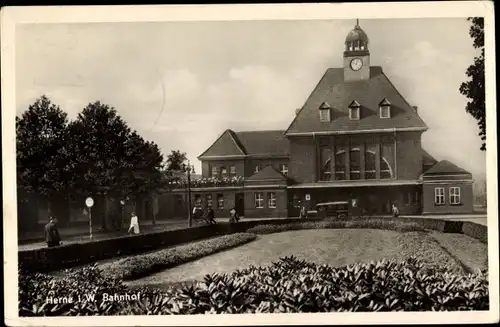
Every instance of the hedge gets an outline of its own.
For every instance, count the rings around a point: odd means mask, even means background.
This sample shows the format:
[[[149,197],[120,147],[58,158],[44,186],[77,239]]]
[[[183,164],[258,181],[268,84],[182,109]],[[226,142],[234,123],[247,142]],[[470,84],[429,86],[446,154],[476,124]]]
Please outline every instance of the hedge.
[[[227,274],[206,275],[203,282],[179,287],[173,287],[165,292],[155,289],[142,288],[131,291],[120,282],[106,278],[96,266],[78,271],[61,280],[55,280],[43,274],[21,275],[19,286],[19,316],[70,315],[149,315],[166,314],[251,313],[320,312],[364,311],[434,311],[489,310],[488,278],[485,272],[465,275],[456,275],[443,268],[427,268],[416,258],[398,262],[393,260],[350,265],[338,268],[301,261],[293,257],[285,257],[267,267],[250,267]],[[128,292],[139,295],[137,300],[123,301],[103,301],[107,294],[123,294]],[[52,295],[75,299],[73,303],[56,304],[46,301]],[[86,299],[91,294],[95,296],[94,301]]]
[[[18,256],[20,266],[27,271],[35,271],[44,272],[62,269],[124,255],[134,254],[200,240],[218,236],[244,232],[258,225],[285,225],[300,222],[316,223],[325,220],[318,218],[310,218],[304,219],[291,218],[287,219],[267,219],[247,221],[243,220],[235,224],[221,223],[214,225],[200,226],[189,228],[130,236],[126,236],[90,242],[70,244],[54,248],[45,248],[33,250],[19,251]],[[426,229],[436,230],[442,232],[450,232],[463,233],[487,243],[487,227],[468,222],[464,223],[425,218],[388,218],[366,217],[349,217],[347,221],[355,222],[362,221],[382,221],[388,226],[397,222],[415,223]],[[354,222],[350,228],[358,228]],[[336,223],[335,219],[330,221],[332,224]]]
[[[488,233],[487,226],[482,225],[470,222],[464,222],[462,228],[462,233],[469,236],[474,238],[486,244],[488,243]]]
[[[102,267],[105,273],[120,279],[127,280],[139,278],[149,274],[200,258],[208,255],[253,241],[257,236],[249,233],[236,233],[215,238],[170,248],[151,253],[143,254],[118,260],[111,263],[103,264]]]
[[[402,232],[418,231],[422,232],[426,230],[423,227],[416,223],[397,220],[396,221],[389,219],[380,219],[366,220],[361,219],[349,221],[347,220],[337,221],[333,220],[329,221],[311,222],[297,222],[280,225],[270,225],[272,224],[259,225],[249,229],[247,232],[259,234],[268,234],[293,230],[310,229],[324,229],[351,228],[355,228],[359,229],[363,228],[392,230]]]
[[[242,232],[262,222],[263,221],[243,221],[236,224],[221,223],[214,225],[207,225],[175,230],[165,231],[100,240],[90,242],[69,244],[58,247],[30,250],[18,251],[18,259],[20,267],[27,271],[45,272],[67,268],[90,263],[123,255],[130,255],[181,244],[219,236]],[[298,219],[265,219],[266,223],[280,224],[289,223]]]

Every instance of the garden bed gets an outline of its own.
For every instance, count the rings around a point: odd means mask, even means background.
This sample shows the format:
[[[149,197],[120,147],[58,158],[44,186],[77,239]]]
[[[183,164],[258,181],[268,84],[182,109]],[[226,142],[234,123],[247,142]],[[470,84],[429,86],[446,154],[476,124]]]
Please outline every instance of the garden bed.
[[[283,256],[292,256],[318,264],[328,264],[335,267],[374,260],[390,259],[403,260],[412,256],[419,256],[426,265],[436,267],[446,267],[451,271],[458,273],[464,272],[460,263],[451,255],[445,252],[434,239],[426,233],[418,232],[401,233],[396,231],[367,229],[319,229],[317,230],[300,230],[260,236],[257,240],[230,250],[211,255],[143,278],[129,281],[127,285],[136,287],[143,286],[162,287],[174,283],[201,280],[206,274],[219,273],[226,273],[251,266],[260,266],[267,265]]]
[[[155,272],[172,267],[213,254],[220,251],[229,249],[255,240],[256,235],[247,233],[236,233],[215,238],[169,248],[145,254],[132,256],[102,264],[101,267],[108,275],[121,280],[127,280],[142,277]]]

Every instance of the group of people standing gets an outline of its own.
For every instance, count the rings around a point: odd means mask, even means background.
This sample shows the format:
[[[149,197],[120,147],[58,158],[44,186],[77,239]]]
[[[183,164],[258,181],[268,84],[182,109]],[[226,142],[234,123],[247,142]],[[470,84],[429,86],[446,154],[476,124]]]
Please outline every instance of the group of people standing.
[[[196,206],[193,209],[193,215],[192,215],[194,219],[200,219],[204,220],[208,224],[216,224],[215,215],[214,211],[211,206],[208,206],[205,212],[200,208]],[[230,218],[229,222],[232,223],[239,222],[240,218],[236,210],[237,209],[233,207],[229,212],[230,216]]]

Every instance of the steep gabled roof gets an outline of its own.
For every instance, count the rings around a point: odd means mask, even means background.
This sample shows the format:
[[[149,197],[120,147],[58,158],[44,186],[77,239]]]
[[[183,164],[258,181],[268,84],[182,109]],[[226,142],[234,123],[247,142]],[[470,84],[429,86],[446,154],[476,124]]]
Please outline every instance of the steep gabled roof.
[[[208,149],[199,156],[199,158],[203,157],[222,156],[239,156],[246,155],[244,150],[239,143],[233,131],[229,129],[227,129]]]
[[[249,131],[234,132],[234,131],[228,129],[198,158],[202,159],[205,157],[232,156],[289,156],[289,142],[285,137],[283,130]]]
[[[245,180],[248,181],[281,181],[286,182],[287,178],[280,172],[276,170],[271,166],[266,166],[265,168],[256,173],[250,177]]]
[[[344,68],[332,68],[328,69],[299,112],[287,130],[285,134],[300,133],[325,132],[341,132],[361,130],[387,129],[398,128],[427,128],[425,124],[414,109],[402,96],[383,72],[381,67],[370,67],[370,79],[360,81],[344,82]],[[319,108],[325,101],[334,109],[331,116],[331,121],[327,122],[319,121]],[[379,117],[379,104],[385,99],[391,103],[391,119],[384,119]],[[360,120],[349,120],[348,107],[354,100],[361,105]]]
[[[241,143],[246,152],[249,156],[256,155],[278,155],[289,156],[289,141],[285,137],[283,130],[270,130],[268,131],[248,131],[236,132],[237,137]]]
[[[433,166],[439,162],[432,156],[426,150],[422,149],[422,165],[425,166]]]
[[[425,171],[423,175],[442,175],[440,174],[446,175],[463,174],[467,174],[471,175],[471,173],[459,167],[453,163],[449,161],[445,160],[442,160],[432,167],[429,170]]]

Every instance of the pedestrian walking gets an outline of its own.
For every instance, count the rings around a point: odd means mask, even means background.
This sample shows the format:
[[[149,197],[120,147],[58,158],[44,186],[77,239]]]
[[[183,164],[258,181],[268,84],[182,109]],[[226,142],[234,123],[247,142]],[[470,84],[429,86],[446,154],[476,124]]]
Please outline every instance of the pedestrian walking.
[[[134,211],[133,213],[132,211],[131,215],[131,219],[130,226],[128,230],[128,232],[129,234],[132,229],[134,234],[139,234],[140,231],[139,228],[138,218]]]
[[[214,211],[213,210],[211,207],[208,207],[206,215],[206,219],[208,224],[216,224]]]
[[[235,207],[233,207],[230,211],[230,222],[238,222],[239,220],[239,216],[237,212]]]
[[[57,224],[57,220],[55,217],[51,216],[49,219],[49,223],[45,226],[45,239],[49,248],[61,245],[61,239],[58,230]]]
[[[399,215],[399,211],[395,204],[392,204],[392,213],[394,218],[397,218]]]
[[[305,207],[306,206],[302,206],[300,210],[299,218],[307,218],[307,211]]]

